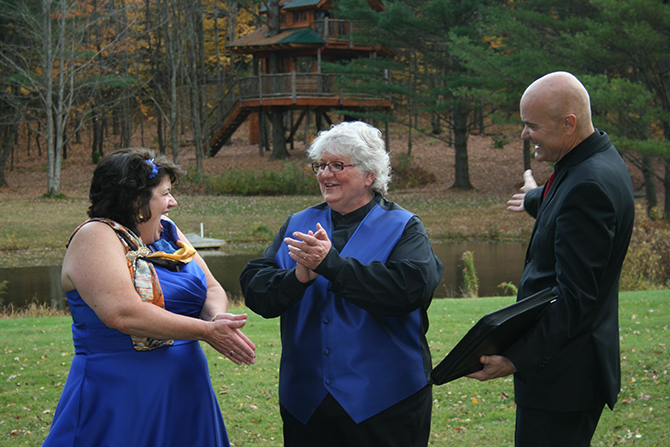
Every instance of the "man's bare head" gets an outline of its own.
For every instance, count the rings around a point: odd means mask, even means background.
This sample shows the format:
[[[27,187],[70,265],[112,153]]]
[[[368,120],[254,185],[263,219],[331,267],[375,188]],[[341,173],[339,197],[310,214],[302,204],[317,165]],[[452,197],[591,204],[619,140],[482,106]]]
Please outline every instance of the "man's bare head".
[[[581,82],[573,75],[567,72],[553,72],[542,77],[533,82],[526,90],[521,99],[520,105],[521,117],[524,124],[523,139],[529,139],[536,147],[536,158],[541,161],[558,161],[582,141],[592,134],[594,130],[591,118],[590,99],[587,91]]]

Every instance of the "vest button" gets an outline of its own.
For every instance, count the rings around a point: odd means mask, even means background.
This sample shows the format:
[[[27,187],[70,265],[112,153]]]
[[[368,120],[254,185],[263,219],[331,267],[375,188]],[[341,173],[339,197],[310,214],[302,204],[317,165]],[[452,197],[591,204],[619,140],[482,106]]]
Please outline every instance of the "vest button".
[[[331,384],[331,380],[330,379],[326,379],[325,381],[326,385],[330,385]]]
[[[329,349],[325,349],[324,352],[325,355],[329,355],[330,353]]]
[[[329,324],[329,320],[328,318],[324,318],[323,321],[324,324]]]

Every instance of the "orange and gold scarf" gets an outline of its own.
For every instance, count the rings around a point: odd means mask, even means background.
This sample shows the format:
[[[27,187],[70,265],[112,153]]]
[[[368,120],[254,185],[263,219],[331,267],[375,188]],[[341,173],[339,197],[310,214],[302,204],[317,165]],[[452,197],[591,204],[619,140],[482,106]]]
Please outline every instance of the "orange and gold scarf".
[[[126,255],[127,265],[137,291],[143,301],[165,308],[163,293],[154,266],[151,262],[152,258],[165,260],[174,263],[187,263],[191,261],[196,253],[194,248],[177,240],[180,249],[171,254],[160,251],[152,252],[141,239],[126,227],[110,219],[98,218],[92,218],[79,225],[71,235],[70,240],[82,226],[93,221],[98,221],[109,225],[117,234],[126,249]],[[150,351],[165,346],[173,345],[173,340],[161,340],[145,337],[130,335],[135,351]]]

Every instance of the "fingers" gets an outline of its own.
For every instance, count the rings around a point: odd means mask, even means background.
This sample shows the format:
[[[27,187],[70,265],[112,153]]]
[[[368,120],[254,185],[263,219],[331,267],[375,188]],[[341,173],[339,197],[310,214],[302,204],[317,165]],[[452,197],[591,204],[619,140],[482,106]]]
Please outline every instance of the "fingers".
[[[315,238],[325,241],[325,240],[329,240],[328,235],[326,231],[321,225],[320,223],[317,223],[317,233],[315,234]]]
[[[219,319],[213,323],[211,336],[206,340],[212,347],[235,363],[239,365],[245,364],[250,365],[255,363],[256,356],[254,352],[256,348],[249,338],[239,330],[245,325],[246,320],[237,320]]]
[[[243,327],[246,323],[246,318],[244,319],[227,319],[229,320],[224,319],[222,320],[227,322],[228,327],[235,329],[239,329]],[[223,319],[221,319],[220,318],[216,320],[219,321]]]
[[[294,232],[291,237],[287,237],[283,240],[288,246],[290,257],[300,265],[303,265],[313,271],[322,261],[331,249],[331,245],[327,232],[321,224],[317,223],[317,232],[309,231],[308,233]],[[305,272],[296,272],[301,274],[300,278],[307,279],[307,276],[303,274]],[[309,274],[310,280],[314,278],[314,274]]]
[[[306,246],[312,246],[317,245],[319,241],[329,241],[327,232],[320,223],[317,223],[317,232],[315,233],[311,230],[307,233],[298,232],[294,232],[292,235],[295,239],[287,237],[285,240],[286,243],[291,243],[297,246],[302,243]]]
[[[537,188],[537,183],[532,174],[532,170],[529,169],[523,172],[524,184],[521,189],[521,193],[514,194],[511,199],[507,202],[507,210],[517,212],[525,211],[524,202],[525,194],[532,189]]]
[[[242,345],[238,346],[233,346],[229,351],[221,350],[219,352],[224,355],[228,358],[234,363],[238,365],[250,365],[255,364],[256,357],[250,347],[246,345]]]
[[[238,335],[247,346],[253,351],[257,350],[255,345],[245,334],[240,331],[238,331]]]
[[[506,208],[510,211],[519,212],[525,210],[524,203],[525,194],[521,193],[518,193],[513,195],[511,199],[507,203],[508,207]]]
[[[255,348],[254,344],[249,345],[246,340],[250,343],[250,339],[245,340],[240,337],[239,340],[231,345],[230,349],[223,348],[218,351],[227,357],[236,364],[240,365],[244,364],[249,365],[255,364],[256,356],[254,352]]]
[[[490,356],[481,356],[479,359],[483,366],[482,370],[475,372],[467,376],[481,381],[504,377],[513,374],[517,371],[513,363],[506,357],[499,355],[494,355]]]
[[[227,355],[235,364],[246,364],[248,365],[255,364],[256,355],[255,354],[256,347],[254,343],[240,331],[236,331],[237,338]]]
[[[218,315],[217,320],[224,319],[232,321],[241,320],[247,321],[246,320],[248,316],[246,313],[242,314],[223,313],[225,314],[222,314]]]

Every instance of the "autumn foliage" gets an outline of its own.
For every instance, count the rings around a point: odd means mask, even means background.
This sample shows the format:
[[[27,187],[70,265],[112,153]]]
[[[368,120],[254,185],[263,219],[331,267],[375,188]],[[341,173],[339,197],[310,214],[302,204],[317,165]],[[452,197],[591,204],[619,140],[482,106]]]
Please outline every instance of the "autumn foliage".
[[[620,283],[620,290],[646,290],[662,288],[670,286],[670,226],[667,221],[659,220],[651,220],[646,214],[642,205],[638,204],[636,211],[636,221],[627,255],[623,266]]]

